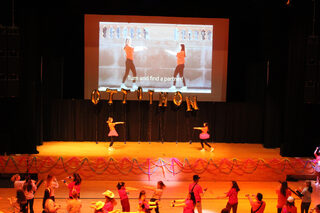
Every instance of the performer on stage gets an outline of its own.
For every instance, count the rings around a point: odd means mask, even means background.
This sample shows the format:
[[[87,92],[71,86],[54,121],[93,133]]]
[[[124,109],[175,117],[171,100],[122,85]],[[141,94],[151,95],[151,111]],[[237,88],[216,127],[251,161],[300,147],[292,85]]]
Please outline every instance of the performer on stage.
[[[146,47],[142,46],[132,47],[131,43],[132,41],[130,37],[127,37],[125,42],[125,46],[124,48],[126,55],[126,64],[125,62],[126,69],[125,74],[124,74],[121,86],[121,88],[126,89],[127,89],[125,82],[129,74],[130,69],[131,70],[133,74],[133,84],[132,89],[135,90],[138,88],[136,84],[136,77],[137,75],[135,66],[133,62],[133,56],[134,52],[142,51],[143,50],[147,49]]]
[[[320,147],[317,147],[314,153],[315,157],[316,157],[315,162],[315,169],[317,177],[316,184],[317,185],[319,185],[320,183]]]
[[[108,149],[111,150],[115,149],[112,146],[114,142],[113,139],[113,137],[118,137],[118,134],[115,128],[115,125],[120,124],[124,124],[124,122],[113,122],[113,118],[112,117],[108,117],[108,120],[105,122],[108,124],[109,130],[108,136],[111,137],[111,142]]]
[[[180,89],[182,90],[186,90],[187,88],[184,76],[185,60],[186,55],[185,50],[185,46],[184,44],[180,44],[181,49],[180,52],[176,53],[172,51],[168,50],[165,51],[169,53],[169,54],[176,55],[177,59],[177,65],[174,72],[174,77],[173,86],[169,88],[171,89],[169,90],[175,90],[176,88],[176,78],[179,73],[180,78],[182,78],[183,84],[184,86]]]
[[[202,131],[199,136],[202,148],[201,151],[205,151],[204,144],[208,146],[209,147],[211,152],[213,152],[214,148],[212,147],[211,146],[211,145],[207,143],[207,139],[211,138],[210,137],[210,135],[208,133],[208,125],[205,121],[203,124],[203,127],[194,127],[194,129],[197,129]]]

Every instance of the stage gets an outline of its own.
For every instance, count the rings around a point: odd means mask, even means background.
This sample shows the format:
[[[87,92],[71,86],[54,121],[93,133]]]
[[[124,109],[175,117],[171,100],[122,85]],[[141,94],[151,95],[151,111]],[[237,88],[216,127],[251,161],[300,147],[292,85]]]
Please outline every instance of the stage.
[[[167,142],[163,143],[155,142],[126,142],[115,142],[113,151],[107,150],[108,142],[63,142],[51,141],[38,147],[39,154],[33,155],[23,155],[1,156],[0,161],[1,173],[22,173],[29,172],[38,174],[39,179],[44,179],[49,173],[57,176],[60,186],[56,193],[57,203],[63,206],[60,212],[64,212],[66,207],[67,189],[60,180],[75,172],[79,172],[82,178],[81,198],[83,205],[82,212],[94,212],[89,206],[92,201],[104,200],[102,193],[107,189],[114,191],[118,202],[117,209],[121,207],[116,187],[117,181],[125,181],[128,186],[144,189],[144,186],[155,186],[158,180],[162,180],[167,186],[161,202],[161,212],[169,213],[182,212],[182,209],[169,207],[171,201],[175,199],[184,199],[187,194],[188,185],[191,181],[194,174],[201,176],[200,183],[204,188],[208,187],[208,192],[204,195],[203,205],[204,213],[218,213],[227,203],[227,199],[218,199],[217,196],[221,196],[230,189],[230,180],[238,181],[240,188],[238,213],[247,212],[251,209],[245,194],[255,194],[260,191],[264,196],[264,200],[267,202],[266,213],[275,212],[277,198],[274,190],[279,186],[278,180],[285,180],[287,175],[313,175],[312,159],[304,158],[284,158],[279,155],[280,149],[266,149],[260,144],[210,143],[216,149],[211,153],[207,147],[205,152],[201,151],[200,143],[177,143]],[[6,198],[15,195],[15,190],[11,188],[1,188],[0,210],[10,213],[10,207]],[[35,196],[35,212],[40,212],[44,187],[42,183]],[[136,211],[138,204],[138,197],[139,191],[134,191],[129,194],[132,210]],[[314,188],[312,207],[320,202],[319,187]],[[304,186],[302,181],[289,182],[289,186],[294,189]],[[147,190],[147,198],[151,197],[153,191]],[[296,205],[300,206],[301,199],[297,199]]]
[[[55,142],[45,142],[42,146],[38,146],[39,154],[33,155],[22,155],[0,156],[0,168],[3,173],[24,173],[28,171],[30,173],[38,173],[40,179],[45,178],[48,173],[53,174],[59,177],[64,177],[74,172],[78,172],[87,179],[94,180],[101,180],[116,181],[120,180],[141,181],[147,180],[154,181],[160,178],[169,181],[190,181],[193,174],[201,174],[203,180],[210,181],[232,180],[253,181],[272,181],[285,180],[287,175],[312,175],[314,172],[312,159],[304,158],[288,158],[281,157],[279,149],[266,149],[260,144],[220,143],[210,143],[215,149],[212,153],[207,146],[205,152],[201,151],[200,143],[196,142],[192,143],[182,143],[167,142],[163,143],[155,142],[129,142],[125,143],[121,142],[115,142],[113,151],[108,151],[108,143],[104,142]]]

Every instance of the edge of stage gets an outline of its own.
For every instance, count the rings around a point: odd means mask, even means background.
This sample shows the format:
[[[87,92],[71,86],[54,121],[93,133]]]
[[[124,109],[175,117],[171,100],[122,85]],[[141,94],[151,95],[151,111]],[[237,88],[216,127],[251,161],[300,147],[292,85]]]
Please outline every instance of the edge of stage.
[[[41,178],[45,178],[48,173],[52,174],[58,177],[64,177],[69,174],[76,172],[80,173],[85,179],[94,180],[100,180],[117,181],[121,180],[134,181],[156,180],[160,179],[168,181],[187,181],[191,180],[194,174],[201,174],[202,180],[209,181],[226,181],[231,180],[254,181],[272,181],[285,180],[287,175],[306,175],[310,176],[314,174],[314,164],[312,159],[306,158],[290,158],[280,156],[280,148],[270,149],[266,149],[260,144],[226,143],[210,143],[215,149],[212,153],[207,146],[205,152],[200,151],[201,149],[200,143],[172,142],[139,142],[115,142],[114,146],[115,150],[108,151],[108,143],[104,142],[70,142],[49,141],[38,147],[39,154],[0,156],[0,169],[1,173],[37,173]]]

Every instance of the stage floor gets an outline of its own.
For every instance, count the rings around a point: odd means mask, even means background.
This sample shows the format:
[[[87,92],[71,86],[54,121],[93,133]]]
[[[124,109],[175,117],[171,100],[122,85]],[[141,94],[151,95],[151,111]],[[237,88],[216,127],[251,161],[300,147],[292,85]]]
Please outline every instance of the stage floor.
[[[34,173],[38,173],[41,180],[49,173],[61,178],[70,174],[77,172],[91,180],[100,180],[117,181],[121,180],[132,181],[154,180],[161,179],[169,181],[189,181],[193,174],[201,174],[204,181],[228,181],[232,180],[251,181],[276,181],[286,179],[286,175],[312,175],[314,172],[312,165],[312,159],[304,158],[285,158],[280,155],[280,149],[266,149],[260,144],[210,143],[215,148],[212,153],[207,146],[205,151],[200,151],[201,147],[200,143],[181,143],[167,142],[163,143],[157,142],[127,142],[126,144],[122,142],[115,142],[114,146],[114,150],[108,150],[108,143],[104,142],[63,142],[53,141],[51,142],[45,142],[42,146],[38,146],[39,154],[31,155],[0,156],[0,169],[5,173],[27,172]]]
[[[250,212],[250,207],[249,202],[245,196],[247,194],[255,194],[258,192],[262,193],[264,197],[263,199],[266,203],[265,213],[272,213],[276,212],[277,197],[275,191],[280,185],[278,182],[248,182],[240,181],[238,182],[240,189],[238,211],[240,213]],[[89,181],[84,178],[81,188],[82,213],[94,212],[90,207],[92,201],[105,201],[102,192],[108,189],[115,193],[117,204],[116,209],[121,209],[121,206],[118,194],[116,190],[116,186],[117,182],[113,181]],[[204,195],[203,204],[203,213],[220,213],[221,209],[225,207],[228,199],[217,199],[217,196],[223,196],[229,189],[232,183],[223,181],[215,182],[205,182],[200,180],[200,184],[203,188],[208,187],[208,192]],[[173,181],[169,182],[164,182],[167,186],[163,194],[161,202],[160,212],[165,213],[178,213],[183,211],[182,208],[177,207],[173,208],[169,206],[172,200],[179,199],[185,199],[188,191],[188,184],[191,182],[178,182]],[[8,189],[0,188],[0,194],[2,198],[0,201],[0,210],[6,213],[12,212],[7,198],[15,195],[15,190],[12,188]],[[62,206],[61,210],[57,212],[66,212],[66,199],[68,195],[67,187],[59,179],[60,186],[56,191],[56,202]],[[44,193],[44,183],[39,188],[35,195],[34,209],[36,213],[41,213],[42,198]],[[126,186],[135,187],[140,190],[144,189],[144,186],[156,186],[156,181],[127,181]],[[138,197],[139,191],[133,191],[129,194],[131,209],[131,211],[137,211],[138,205]],[[320,203],[320,187],[315,187],[313,184],[312,203],[311,208]],[[301,182],[289,182],[289,187],[295,189],[303,186],[305,182],[299,181]],[[300,209],[301,200],[296,197],[295,205]],[[146,189],[148,200],[152,195],[152,191]]]
[[[153,159],[158,158],[172,158],[172,157],[180,159],[189,158],[212,158],[219,159],[226,158],[230,159],[234,158],[241,159],[246,159],[250,158],[255,159],[261,158],[265,159],[280,158],[280,148],[270,149],[263,148],[262,144],[226,143],[210,143],[215,149],[213,153],[209,151],[208,147],[206,147],[206,152],[201,152],[201,146],[199,142],[194,142],[191,144],[183,142],[179,143],[171,142],[167,142],[163,143],[159,142],[150,142],[152,143],[144,142],[127,142],[125,145],[124,142],[115,142],[113,146],[115,148],[112,152],[107,149],[109,143],[99,141],[97,145],[95,142],[59,142],[53,141],[51,142],[44,142],[42,146],[37,147],[39,154],[36,156],[76,156],[89,157],[100,156],[118,158],[126,157],[129,158],[144,159],[149,158]]]

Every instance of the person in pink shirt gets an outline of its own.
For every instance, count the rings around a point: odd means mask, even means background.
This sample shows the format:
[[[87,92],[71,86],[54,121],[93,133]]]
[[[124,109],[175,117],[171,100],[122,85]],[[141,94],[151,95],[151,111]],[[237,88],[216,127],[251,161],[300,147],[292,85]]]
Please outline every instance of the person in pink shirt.
[[[172,207],[183,207],[183,213],[194,213],[195,204],[196,204],[195,198],[189,191],[187,199],[177,200],[172,201],[171,206]]]
[[[280,213],[281,213],[282,209],[282,207],[286,204],[287,200],[288,197],[291,196],[291,192],[288,188],[287,182],[285,181],[283,182],[281,182],[281,187],[278,189],[276,191],[278,197],[277,206],[277,212]]]
[[[238,185],[236,181],[232,181],[232,185],[230,190],[227,192],[225,196],[219,196],[216,198],[224,198],[228,197],[228,202],[226,206],[226,210],[227,208],[230,212],[232,208],[233,213],[235,213],[237,212],[238,200],[238,193],[240,190]]]
[[[128,192],[129,194],[128,190],[137,190],[136,188],[130,187],[126,187],[124,182],[118,182],[117,187],[119,195],[121,201],[122,211],[125,212],[130,212],[130,205],[128,195]]]
[[[193,184],[192,182],[189,186],[189,193],[194,194],[195,199],[196,203],[196,208],[197,206],[198,213],[202,213],[202,209],[201,198],[206,190],[205,188],[204,192],[202,188],[199,184],[198,185],[200,177],[198,175],[194,175],[193,178]]]
[[[78,173],[74,173],[73,175],[68,177],[67,180],[64,180],[63,179],[64,184],[68,187],[69,191],[69,198],[72,199],[73,197],[72,195],[74,191],[77,192],[78,196],[78,198],[80,198],[80,194],[81,182],[82,180],[79,174]],[[70,180],[72,181],[68,183],[67,181],[68,180]]]
[[[109,190],[106,191],[102,194],[105,195],[105,204],[103,208],[104,212],[105,213],[112,212],[117,203],[115,199],[114,198],[114,193]]]
[[[263,200],[262,202],[263,196],[261,193],[257,193],[256,197],[255,195],[255,200],[257,201],[253,201],[253,200],[248,193],[246,196],[248,199],[250,203],[251,207],[251,213],[263,213],[265,208],[266,204]]]
[[[320,147],[317,147],[314,153],[315,157],[316,157],[315,162],[315,166],[314,168],[317,176],[316,185],[319,185],[320,183]]]
[[[294,198],[290,196],[289,196],[287,200],[287,202],[283,207],[281,213],[297,213],[297,209],[294,203]]]

